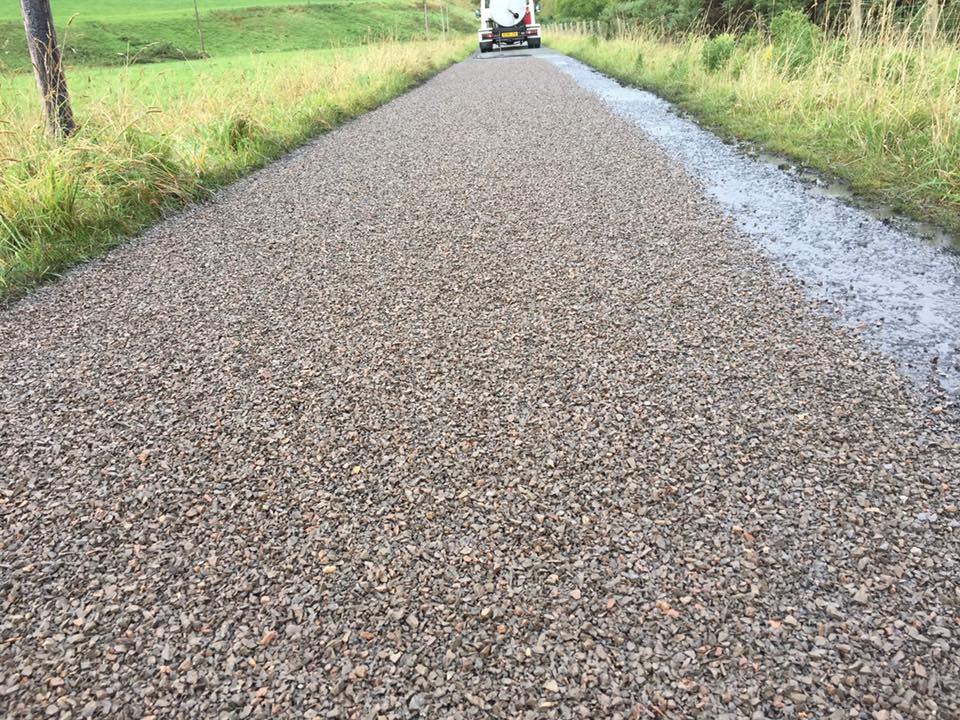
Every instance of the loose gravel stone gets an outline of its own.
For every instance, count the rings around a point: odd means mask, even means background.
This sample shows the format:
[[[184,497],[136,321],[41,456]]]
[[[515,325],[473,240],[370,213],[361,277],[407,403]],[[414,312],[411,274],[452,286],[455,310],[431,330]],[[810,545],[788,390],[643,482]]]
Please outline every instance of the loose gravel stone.
[[[550,66],[533,57],[462,63],[404,97],[346,126],[0,313],[0,715],[7,717],[611,717],[953,717],[959,715],[957,432],[946,414],[933,414],[889,363],[819,314],[796,285],[757,254],[693,182],[651,142]]]

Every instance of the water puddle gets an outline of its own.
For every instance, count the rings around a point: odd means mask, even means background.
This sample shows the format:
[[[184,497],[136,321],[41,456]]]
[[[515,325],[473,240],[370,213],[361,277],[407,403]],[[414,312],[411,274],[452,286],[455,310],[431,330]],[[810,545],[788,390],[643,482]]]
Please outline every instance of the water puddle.
[[[749,157],[786,173],[803,183],[810,194],[835,199],[857,208],[874,218],[945,252],[960,255],[960,239],[935,225],[911,219],[900,214],[891,206],[860,197],[844,182],[826,175],[814,169],[796,164],[788,157],[757,149],[751,143],[739,142],[736,146],[741,152]]]
[[[541,56],[573,78],[581,86],[597,95],[618,114],[633,122],[684,165],[748,235],[803,282],[815,299],[829,302],[843,323],[862,330],[866,341],[897,360],[905,374],[922,388],[960,395],[960,254],[954,239],[936,228],[900,218],[889,208],[860,201],[841,183],[831,181],[815,172],[793,166],[788,160],[741,145],[731,145],[680,114],[671,104],[650,93],[625,87],[569,57],[545,52]]]

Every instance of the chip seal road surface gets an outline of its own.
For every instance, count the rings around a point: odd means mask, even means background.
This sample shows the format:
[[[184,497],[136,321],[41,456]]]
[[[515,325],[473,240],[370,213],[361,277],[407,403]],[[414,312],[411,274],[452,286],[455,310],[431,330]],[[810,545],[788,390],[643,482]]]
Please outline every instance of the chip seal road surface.
[[[960,711],[957,478],[960,474],[956,426],[924,402],[890,362],[830,323],[655,144],[548,63],[535,57],[505,62],[464,61],[413,92],[331,134],[0,313],[0,715],[7,717],[611,717],[955,717]],[[501,157],[475,149],[506,126],[538,152]],[[491,104],[505,85],[532,102]]]
[[[635,124],[684,165],[737,224],[761,248],[803,282],[808,294],[833,305],[837,318],[865,333],[868,343],[895,358],[901,369],[921,386],[939,395],[960,397],[960,255],[930,245],[838,199],[829,197],[777,168],[753,160],[688,119],[679,116],[673,106],[648,92],[623,86],[565,55],[542,53],[583,87],[599,95],[610,108]]]

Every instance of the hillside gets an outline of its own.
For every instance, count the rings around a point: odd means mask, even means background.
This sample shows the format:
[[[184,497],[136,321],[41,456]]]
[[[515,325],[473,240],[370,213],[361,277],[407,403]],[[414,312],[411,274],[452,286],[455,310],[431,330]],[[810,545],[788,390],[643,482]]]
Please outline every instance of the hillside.
[[[355,44],[383,37],[406,38],[423,35],[423,4],[412,0],[343,0],[292,4],[287,0],[200,0],[205,53],[212,57],[289,50],[316,49]],[[119,0],[54,0],[53,7],[66,62],[71,65],[98,66],[202,58],[191,0],[146,0],[135,5]],[[16,3],[6,3],[0,12],[0,70],[24,71],[29,68],[22,25]],[[458,0],[448,6],[452,30],[464,31],[473,30],[472,3]],[[434,0],[429,4],[432,35],[440,33],[440,2]]]

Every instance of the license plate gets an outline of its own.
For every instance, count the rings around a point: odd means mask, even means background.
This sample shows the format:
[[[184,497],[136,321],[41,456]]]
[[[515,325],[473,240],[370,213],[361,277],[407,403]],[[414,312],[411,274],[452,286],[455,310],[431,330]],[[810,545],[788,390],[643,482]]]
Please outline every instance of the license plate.
[[[506,38],[514,38],[519,37],[519,32],[503,32],[505,33],[501,33],[501,37]]]

